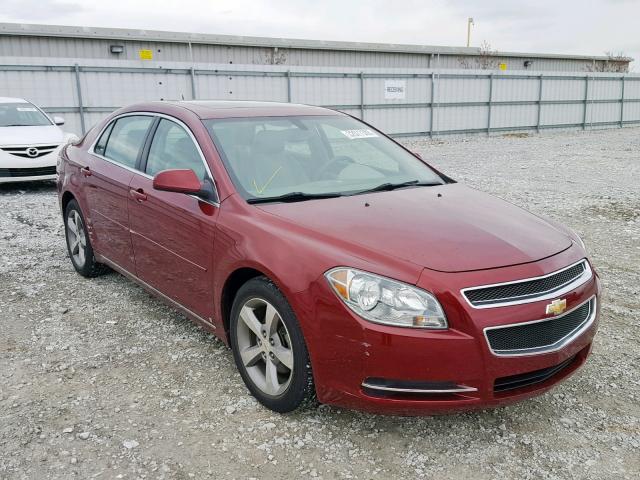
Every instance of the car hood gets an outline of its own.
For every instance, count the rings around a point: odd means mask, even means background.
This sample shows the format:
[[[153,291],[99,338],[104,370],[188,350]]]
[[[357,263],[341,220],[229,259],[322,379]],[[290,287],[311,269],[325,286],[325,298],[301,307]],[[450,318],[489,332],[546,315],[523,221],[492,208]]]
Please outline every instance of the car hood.
[[[58,145],[64,142],[66,136],[59,127],[54,125],[47,126],[30,126],[8,127],[0,127],[0,146],[11,146],[55,144]]]
[[[433,270],[455,272],[488,269],[532,262],[557,254],[571,246],[572,240],[543,219],[505,201],[460,184],[449,184],[444,186],[410,188],[392,191],[292,203],[261,204],[258,208],[291,222],[326,235],[403,259]]]

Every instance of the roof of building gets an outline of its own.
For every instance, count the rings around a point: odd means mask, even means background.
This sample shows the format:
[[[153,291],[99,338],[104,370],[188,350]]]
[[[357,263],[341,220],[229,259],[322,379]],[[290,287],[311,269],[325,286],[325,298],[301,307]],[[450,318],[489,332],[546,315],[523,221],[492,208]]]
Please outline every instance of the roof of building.
[[[0,23],[0,35],[106,39],[118,41],[151,41],[175,43],[209,44],[235,46],[324,50],[354,51],[446,55],[475,56],[481,54],[481,49],[474,47],[463,47],[361,42],[329,41],[302,39],[257,37],[180,32],[112,28],[31,24],[7,23]],[[495,55],[505,57],[516,57],[582,60],[610,60],[607,56],[576,55],[511,52],[496,51]],[[621,61],[633,61],[628,57]]]

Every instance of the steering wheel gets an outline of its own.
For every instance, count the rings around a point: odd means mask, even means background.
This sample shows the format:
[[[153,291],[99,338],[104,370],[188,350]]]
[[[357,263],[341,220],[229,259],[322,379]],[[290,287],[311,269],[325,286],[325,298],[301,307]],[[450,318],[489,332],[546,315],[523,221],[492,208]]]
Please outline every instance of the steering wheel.
[[[334,170],[338,173],[348,166],[350,164],[355,163],[351,157],[340,155],[335,157],[324,165],[316,172],[314,176],[316,180],[322,180],[326,175]],[[338,167],[340,167],[338,171]]]

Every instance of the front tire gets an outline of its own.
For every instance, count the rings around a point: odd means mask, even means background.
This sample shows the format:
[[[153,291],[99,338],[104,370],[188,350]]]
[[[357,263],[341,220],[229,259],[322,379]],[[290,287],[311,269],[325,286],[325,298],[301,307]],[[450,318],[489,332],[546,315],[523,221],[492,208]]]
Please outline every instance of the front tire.
[[[257,277],[249,281],[240,288],[233,303],[230,325],[230,338],[235,362],[245,384],[254,397],[266,407],[280,413],[286,413],[315,403],[315,390],[309,357],[305,342],[296,317],[284,296],[272,282],[265,277]]]
[[[95,258],[93,250],[86,227],[86,223],[84,217],[76,200],[74,199],[67,204],[64,215],[65,233],[67,247],[70,258],[76,272],[85,277],[92,278],[108,272],[109,268],[105,265],[97,262]]]

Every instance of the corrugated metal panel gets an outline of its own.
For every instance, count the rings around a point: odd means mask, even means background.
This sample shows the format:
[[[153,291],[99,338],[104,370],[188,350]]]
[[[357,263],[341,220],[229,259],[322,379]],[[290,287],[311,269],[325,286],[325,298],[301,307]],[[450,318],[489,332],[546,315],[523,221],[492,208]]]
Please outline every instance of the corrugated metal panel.
[[[139,53],[141,49],[153,51],[153,64],[168,62],[183,62],[272,65],[368,68],[443,68],[448,69],[479,68],[479,57],[457,54],[436,54],[432,65],[430,53],[417,53],[370,51],[357,51],[324,49],[279,47],[276,51],[268,46],[245,46],[226,44],[193,43],[190,48],[187,39],[181,42],[121,39],[47,37],[3,35],[0,44],[0,56],[11,56],[19,58],[41,57],[77,59],[140,60]],[[531,61],[530,70],[564,72],[588,72],[596,61],[602,64],[602,60],[581,60],[569,58],[532,58],[525,55],[521,56],[492,56],[491,61],[496,64],[503,63],[508,71],[519,71],[528,69],[524,65],[525,60]],[[116,55],[110,52],[110,45],[124,45],[124,52]]]
[[[488,107],[484,106],[461,107],[452,107],[436,108],[434,112],[434,130],[441,132],[449,130],[455,131],[460,130],[470,130],[487,129]]]
[[[489,87],[490,81],[487,77],[480,78],[476,78],[472,76],[468,78],[454,78],[440,77],[436,76],[436,80],[435,93],[437,102],[468,102],[489,101]]]
[[[364,101],[368,104],[385,104],[422,103],[430,102],[431,95],[431,79],[426,77],[420,78],[409,78],[403,79],[406,86],[406,98],[398,100],[399,99],[390,100],[385,98],[384,94],[385,90],[385,78],[364,78],[364,84],[365,90]]]
[[[191,62],[165,62],[162,68],[139,61],[91,60],[82,61],[79,71],[85,126],[89,127],[113,109],[127,104],[149,100],[193,98],[193,85],[199,99],[247,99],[287,101],[290,92],[292,102],[336,106],[360,116],[363,107],[365,120],[390,133],[487,131],[491,119],[491,129],[537,128],[539,113],[541,127],[568,125],[592,128],[621,122],[622,75],[612,74],[544,74],[542,81],[542,101],[540,105],[540,72],[522,73],[463,69],[444,70],[381,68],[268,66],[251,64],[195,64],[195,77],[191,77]],[[67,129],[79,133],[81,123],[74,67],[63,59],[20,59],[21,67],[11,66],[6,58],[0,58],[0,89],[3,95],[24,97],[67,119]],[[626,74],[624,85],[624,122],[640,122],[640,75]],[[386,79],[402,79],[406,87],[406,97],[392,100],[384,97]]]
[[[198,75],[196,78],[196,89],[199,99],[253,100],[265,100],[287,102],[287,89],[286,78],[282,77],[264,77],[228,76]]]
[[[587,105],[586,121],[588,124],[604,122],[619,122],[620,118],[620,103],[594,103]]]
[[[491,128],[535,127],[537,125],[538,105],[492,105]]]
[[[77,105],[77,99],[73,73],[67,72],[21,71],[16,72],[0,71],[0,88],[1,96],[8,96],[25,98],[42,107],[67,106]]]
[[[360,79],[356,78],[343,78],[339,77],[331,78],[292,77],[292,98],[294,102],[319,105],[354,105],[360,103]]]
[[[523,79],[504,77],[494,79],[492,94],[492,101],[538,101],[539,89],[540,81],[537,79]]]
[[[585,87],[586,83],[585,79],[568,79],[545,77],[544,79],[542,100],[583,100],[585,97]]]
[[[401,108],[385,109],[375,108],[365,110],[365,115],[364,120],[379,129],[389,134],[395,134],[411,132],[426,132],[430,131],[430,108],[415,107],[411,108]]]
[[[624,115],[623,120],[626,122],[637,122],[640,117],[640,102],[635,102],[633,103],[625,103],[624,108]]]
[[[573,125],[582,124],[583,118],[584,106],[581,104],[574,104],[564,105],[552,104],[543,106],[541,114],[541,125]]]

